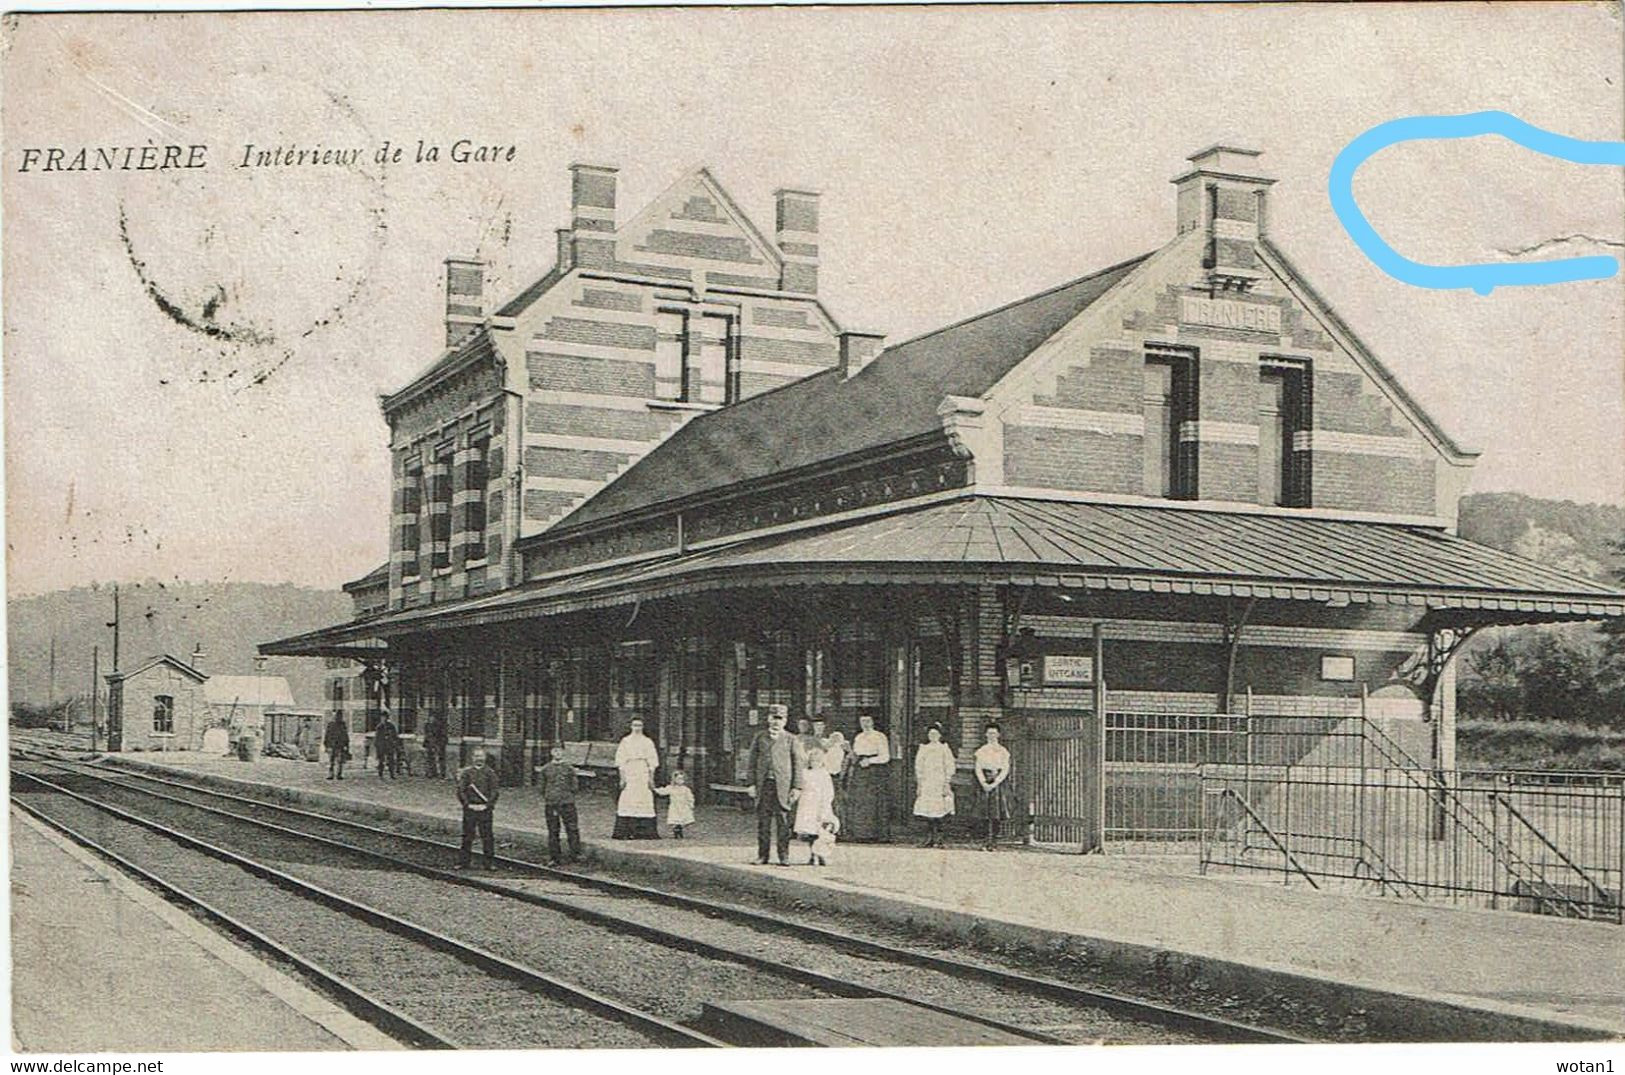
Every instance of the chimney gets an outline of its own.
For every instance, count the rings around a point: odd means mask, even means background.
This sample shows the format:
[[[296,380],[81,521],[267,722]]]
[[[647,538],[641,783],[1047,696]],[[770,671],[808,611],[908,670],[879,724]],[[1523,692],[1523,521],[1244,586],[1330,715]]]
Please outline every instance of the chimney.
[[[200,672],[204,672],[203,663],[207,655],[203,650],[200,643],[196,643],[190,657],[190,664],[192,668]]]
[[[573,242],[572,265],[609,268],[615,260],[616,200],[617,168],[577,163],[571,166],[572,180],[572,220]]]
[[[1267,188],[1275,181],[1262,173],[1256,162],[1262,151],[1217,144],[1189,157],[1193,169],[1175,178],[1178,235],[1201,228],[1207,238],[1202,261],[1213,285],[1228,289],[1245,290],[1261,276],[1254,246],[1264,230]]]
[[[473,258],[452,257],[445,260],[446,274],[445,315],[446,347],[454,346],[467,336],[483,322],[485,315],[483,290],[484,262]]]
[[[818,194],[810,191],[781,189],[776,192],[776,243],[784,258],[781,286],[782,291],[816,295],[818,271]]]
[[[881,333],[854,331],[844,331],[839,334],[839,361],[843,379],[847,379],[855,375],[876,358],[883,351],[885,335]]]

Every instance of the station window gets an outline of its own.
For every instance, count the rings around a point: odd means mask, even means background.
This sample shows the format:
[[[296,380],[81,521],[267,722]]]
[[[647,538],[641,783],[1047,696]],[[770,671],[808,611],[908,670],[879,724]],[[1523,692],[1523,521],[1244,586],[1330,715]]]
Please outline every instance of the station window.
[[[654,643],[647,640],[621,642],[615,646],[609,668],[609,708],[607,726],[597,738],[617,740],[626,734],[632,716],[644,719],[644,735],[663,744],[663,738],[656,718],[655,701],[657,670]]]
[[[153,724],[153,732],[158,733],[172,733],[174,729],[174,701],[172,696],[161,696],[154,697]]]
[[[432,546],[432,566],[437,569],[450,566],[451,510],[452,492],[451,469],[453,454],[451,446],[447,445],[438,450],[429,469],[430,527],[430,538]]]
[[[878,713],[884,696],[886,666],[885,649],[878,628],[872,621],[843,624],[836,632],[826,664],[829,694],[828,702],[833,706],[831,730],[839,729],[849,737],[857,733],[857,715],[862,712]],[[821,695],[820,704],[825,704]]]
[[[692,368],[685,400],[709,403],[734,402],[738,397],[738,369],[735,334],[733,330],[735,318],[730,315],[707,313],[700,318],[702,329],[697,348],[691,346],[690,359]]]
[[[1143,438],[1144,492],[1149,496],[1179,499],[1193,499],[1197,490],[1197,440],[1182,436],[1186,423],[1195,423],[1198,414],[1197,399],[1196,360],[1193,353],[1170,349],[1148,351],[1144,367]]]
[[[656,398],[682,402],[730,404],[741,397],[737,317],[731,313],[693,313],[679,309],[658,310],[655,361]]]
[[[409,578],[418,576],[420,572],[421,514],[424,502],[424,473],[421,460],[406,465],[400,508],[403,519],[399,529],[399,542],[398,549],[402,554],[402,576]]]
[[[662,309],[657,312],[655,363],[656,398],[672,400],[685,400],[685,357],[687,338],[688,314],[682,310]]]
[[[720,658],[715,642],[704,637],[688,636],[674,641],[671,653],[672,665],[666,709],[669,719],[664,741],[685,756],[695,748],[722,749],[718,735],[721,722],[718,718],[720,702]]]
[[[499,734],[497,716],[500,703],[498,670],[493,660],[475,657],[462,661],[457,676],[462,705],[462,734],[469,737],[496,738]]]
[[[542,748],[536,764],[544,763],[546,746],[563,739],[562,729],[555,724],[553,662],[546,653],[540,650],[532,650],[527,653],[521,666],[523,740],[536,742]]]
[[[486,555],[485,536],[487,509],[486,497],[489,474],[488,456],[489,450],[489,438],[483,438],[471,443],[464,468],[463,487],[465,493],[463,527],[464,554],[462,559],[466,561],[483,560]]]
[[[1258,423],[1259,431],[1258,482],[1260,503],[1277,506],[1306,507],[1310,502],[1310,451],[1300,434],[1308,431],[1311,425],[1308,369],[1304,363],[1270,359],[1261,366],[1258,390]]]

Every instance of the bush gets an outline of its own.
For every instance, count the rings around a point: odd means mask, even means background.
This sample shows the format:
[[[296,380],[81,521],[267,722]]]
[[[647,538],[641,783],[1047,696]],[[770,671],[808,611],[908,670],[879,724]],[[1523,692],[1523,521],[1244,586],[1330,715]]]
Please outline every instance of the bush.
[[[62,728],[64,713],[69,703],[63,702],[53,706],[47,706],[24,703],[14,704],[11,708],[11,723],[22,728]]]
[[[1457,724],[1457,764],[1462,768],[1518,769],[1583,769],[1625,772],[1625,730],[1602,728],[1571,721],[1532,721],[1462,720]]]

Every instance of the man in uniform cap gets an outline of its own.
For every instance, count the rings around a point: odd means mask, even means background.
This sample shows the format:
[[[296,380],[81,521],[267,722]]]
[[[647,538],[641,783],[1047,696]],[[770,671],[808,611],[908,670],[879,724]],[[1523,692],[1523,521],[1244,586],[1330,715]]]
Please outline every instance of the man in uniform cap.
[[[472,841],[477,832],[480,837],[487,868],[494,867],[494,844],[493,813],[499,794],[499,783],[496,771],[488,763],[487,755],[482,751],[475,751],[472,760],[473,764],[460,770],[457,776],[457,794],[463,809],[459,869],[468,869],[471,864]]]

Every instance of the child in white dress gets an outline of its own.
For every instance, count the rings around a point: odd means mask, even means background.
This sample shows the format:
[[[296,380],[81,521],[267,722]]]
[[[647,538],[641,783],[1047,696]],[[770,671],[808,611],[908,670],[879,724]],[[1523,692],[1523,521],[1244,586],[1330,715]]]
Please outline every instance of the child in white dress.
[[[823,767],[824,752],[816,747],[809,751],[793,827],[796,835],[809,846],[809,864],[826,865],[839,823],[834,810],[834,787],[831,774]],[[820,840],[825,845],[821,851]]]
[[[685,839],[685,827],[694,824],[694,793],[687,783],[686,774],[680,769],[673,773],[671,785],[654,789],[655,794],[669,798],[666,822],[671,827],[673,837],[677,839]]]

